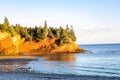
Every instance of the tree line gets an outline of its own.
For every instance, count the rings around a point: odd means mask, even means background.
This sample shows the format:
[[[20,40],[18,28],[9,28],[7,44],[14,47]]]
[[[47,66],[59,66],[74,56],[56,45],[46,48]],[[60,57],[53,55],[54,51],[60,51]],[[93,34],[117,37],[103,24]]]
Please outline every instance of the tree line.
[[[0,30],[3,31],[9,32],[11,35],[12,36],[16,36],[14,35],[18,34],[22,36],[20,37],[25,39],[25,41],[37,41],[35,42],[42,40],[46,38],[58,38],[56,42],[58,45],[63,45],[61,44],[67,43],[68,38],[72,39],[72,41],[76,41],[76,37],[73,29],[73,27],[72,25],[70,29],[68,25],[66,25],[66,28],[62,28],[61,26],[58,28],[52,27],[48,27],[47,22],[47,21],[44,22],[44,26],[42,27],[43,26],[28,27],[24,27],[19,24],[14,25],[10,25],[8,20],[5,16],[4,20],[4,23],[2,24],[0,24]]]

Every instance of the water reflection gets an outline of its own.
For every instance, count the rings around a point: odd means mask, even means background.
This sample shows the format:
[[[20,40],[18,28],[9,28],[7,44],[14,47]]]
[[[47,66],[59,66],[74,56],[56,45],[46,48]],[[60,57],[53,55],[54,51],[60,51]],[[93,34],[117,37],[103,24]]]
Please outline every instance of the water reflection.
[[[32,67],[35,67],[35,70],[37,67],[39,71],[40,67],[43,69],[44,68],[46,69],[45,66],[48,68],[49,65],[49,70],[51,66],[52,68],[50,69],[55,69],[52,67],[55,65],[51,65],[51,60],[52,61],[57,61],[59,62],[55,64],[58,65],[62,64],[58,61],[63,61],[63,62],[66,61],[64,62],[69,61],[74,61],[75,59],[75,58],[74,54],[58,54],[54,55],[47,55],[41,58],[31,59],[0,59],[0,72],[17,72],[15,71],[19,72],[17,71],[22,72],[31,70]],[[43,62],[45,61],[50,61],[50,62],[46,63],[48,62]],[[31,64],[32,62],[32,66]],[[43,65],[44,67],[42,67]]]
[[[54,55],[48,55],[44,57],[43,57],[45,61],[74,61],[75,59],[75,58],[74,54],[68,54],[70,55],[66,54],[58,54]]]
[[[75,54],[53,54],[55,55],[50,55],[42,56],[42,58],[38,58],[36,61],[32,61],[26,66],[29,67],[30,67],[30,72],[33,71],[31,72],[36,72],[40,73],[38,72],[43,73],[55,73],[60,74],[58,73],[62,74],[60,73],[66,73],[70,72],[70,74],[73,70],[71,66],[69,65],[74,65],[76,60],[75,61],[76,57]]]
[[[0,60],[0,72],[8,72],[15,71],[24,67],[28,64],[28,62],[32,61],[34,59],[17,59],[19,60],[15,59],[17,60],[14,59],[12,60]]]

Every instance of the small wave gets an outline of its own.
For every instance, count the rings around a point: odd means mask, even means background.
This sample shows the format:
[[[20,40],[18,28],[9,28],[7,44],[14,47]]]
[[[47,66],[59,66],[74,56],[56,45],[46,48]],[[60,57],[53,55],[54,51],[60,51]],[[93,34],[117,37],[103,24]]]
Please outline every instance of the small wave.
[[[107,51],[106,53],[112,54],[110,53],[115,54],[116,54],[120,53],[120,51]]]
[[[95,69],[99,69],[112,70],[119,70],[120,72],[120,69],[110,68],[98,67],[89,67],[83,66],[79,66],[69,65],[73,67],[86,68]]]
[[[114,72],[102,71],[91,70],[87,70],[86,68],[86,70],[82,69],[72,69],[75,70],[79,71],[77,70],[81,71],[92,72],[99,73],[112,74],[120,75],[120,73],[116,72]]]

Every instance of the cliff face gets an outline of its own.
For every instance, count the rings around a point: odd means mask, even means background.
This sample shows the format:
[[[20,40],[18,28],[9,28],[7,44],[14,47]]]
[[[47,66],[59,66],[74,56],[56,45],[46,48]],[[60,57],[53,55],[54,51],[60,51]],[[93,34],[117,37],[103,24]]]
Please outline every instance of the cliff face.
[[[64,53],[77,52],[81,52],[84,50],[82,49],[69,38],[68,41],[69,42],[62,45],[63,46],[58,46],[56,43],[57,38],[47,38],[38,42],[32,41],[24,41],[24,39],[21,39],[20,35],[17,35],[13,37],[11,37],[9,33],[5,32],[0,32],[0,55],[36,55],[47,54],[60,53]]]
[[[11,37],[11,35],[9,33],[5,32],[0,32],[0,55],[16,55],[19,51],[18,46],[22,40],[21,41],[20,35],[15,35],[17,36]]]

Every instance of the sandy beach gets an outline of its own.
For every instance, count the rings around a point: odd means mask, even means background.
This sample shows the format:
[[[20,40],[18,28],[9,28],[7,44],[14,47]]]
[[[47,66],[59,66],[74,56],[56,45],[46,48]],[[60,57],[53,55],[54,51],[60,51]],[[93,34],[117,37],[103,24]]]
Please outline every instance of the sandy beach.
[[[113,77],[107,77],[93,76],[85,76],[71,75],[56,74],[51,74],[39,73],[35,73],[21,72],[0,72],[0,80],[120,80],[120,78],[115,77],[117,78]]]
[[[9,59],[35,59],[39,57],[40,56],[0,56],[0,60]]]

